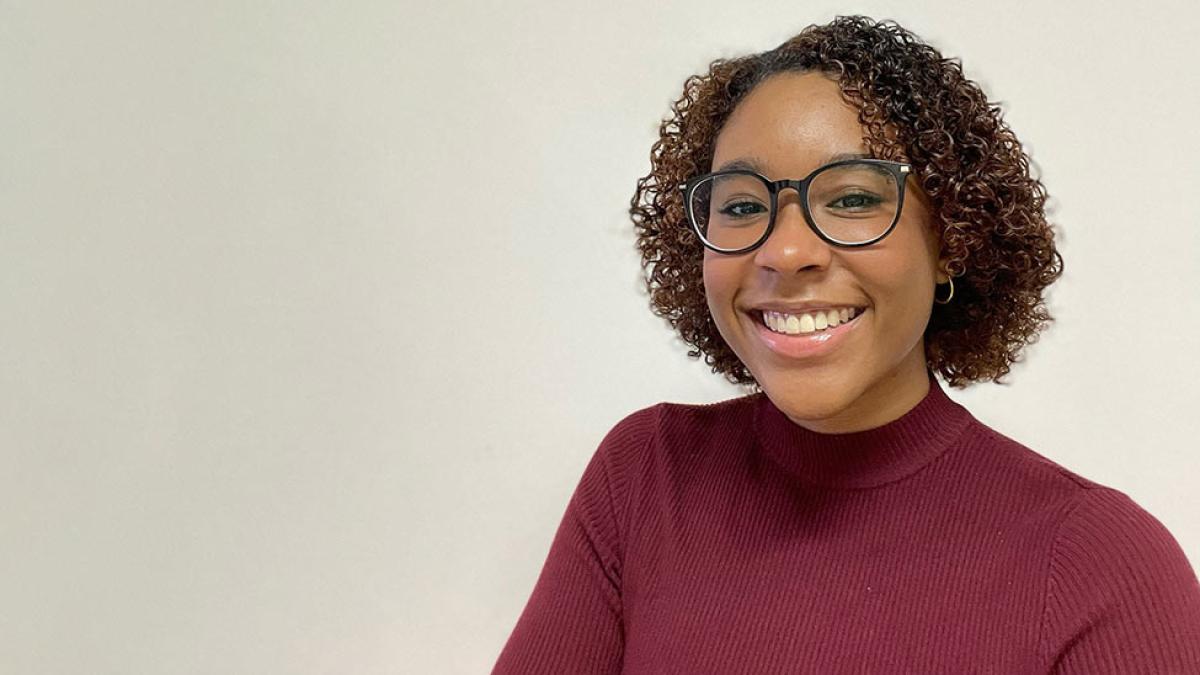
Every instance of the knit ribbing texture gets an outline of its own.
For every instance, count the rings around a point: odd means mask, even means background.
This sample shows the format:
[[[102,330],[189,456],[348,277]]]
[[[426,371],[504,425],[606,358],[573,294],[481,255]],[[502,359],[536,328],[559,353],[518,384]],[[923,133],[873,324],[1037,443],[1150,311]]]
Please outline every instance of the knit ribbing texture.
[[[492,675],[870,673],[1200,673],[1200,581],[1180,545],[1161,523],[1124,493],[1086,479],[983,424],[947,395],[930,371],[930,392],[911,411],[882,427],[848,434],[820,434],[795,424],[762,393],[705,405],[662,403],[630,413],[608,432],[591,458],[565,510],[534,588],[495,664]]]

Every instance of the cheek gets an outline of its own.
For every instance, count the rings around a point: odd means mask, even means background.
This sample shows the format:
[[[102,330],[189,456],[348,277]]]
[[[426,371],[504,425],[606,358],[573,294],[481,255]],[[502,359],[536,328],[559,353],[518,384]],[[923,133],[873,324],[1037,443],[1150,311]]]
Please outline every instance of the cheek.
[[[706,256],[703,266],[703,272],[702,277],[705,296],[710,313],[716,317],[720,294],[721,285],[713,265]]]
[[[897,230],[885,241],[886,246],[876,251],[857,268],[863,277],[888,299],[889,304],[909,310],[924,305],[927,298],[932,303],[932,289],[934,269],[936,265],[936,250],[930,254],[930,239],[927,222],[920,218],[903,219],[897,226]]]
[[[710,303],[714,298],[721,297],[726,293],[729,285],[729,271],[720,259],[714,258],[711,253],[706,253],[703,263],[702,272],[702,278],[706,296],[710,299]]]
[[[923,329],[932,305],[932,280],[920,256],[912,253],[902,254],[899,250],[860,259],[863,264],[855,266],[856,275],[874,306],[882,333],[899,339],[917,329]]]
[[[887,278],[886,302],[888,306],[884,314],[892,339],[906,349],[919,339],[926,329],[932,310],[932,280],[928,269],[916,255],[910,260],[896,268],[896,273]]]
[[[727,316],[732,312],[733,302],[738,290],[739,278],[737,265],[730,264],[734,261],[707,255],[703,263],[703,282],[707,304],[710,312],[718,325],[725,325]]]

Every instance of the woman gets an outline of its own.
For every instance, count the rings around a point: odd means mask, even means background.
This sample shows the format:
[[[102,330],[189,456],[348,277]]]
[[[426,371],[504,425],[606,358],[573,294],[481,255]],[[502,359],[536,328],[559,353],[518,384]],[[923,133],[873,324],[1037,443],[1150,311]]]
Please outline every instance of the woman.
[[[1177,542],[1163,525],[1123,493],[1081,477],[984,425],[943,393],[937,373],[952,386],[1002,378],[1048,320],[1042,293],[1063,271],[1043,209],[1045,194],[1016,138],[961,67],[892,22],[842,16],[826,26],[811,26],[771,52],[713,62],[707,75],[690,78],[654,148],[652,172],[640,181],[631,207],[654,307],[719,374],[760,391],[712,405],[660,404],[629,414],[604,438],[572,497],[536,586],[493,672],[500,673],[1072,672],[1077,673],[1200,672],[1200,583]]]

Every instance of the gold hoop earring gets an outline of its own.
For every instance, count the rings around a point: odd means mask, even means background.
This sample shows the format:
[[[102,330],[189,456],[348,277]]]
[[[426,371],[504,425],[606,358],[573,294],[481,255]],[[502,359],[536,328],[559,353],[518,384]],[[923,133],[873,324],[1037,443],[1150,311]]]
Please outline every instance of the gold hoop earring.
[[[954,289],[953,276],[949,277],[950,292],[948,296],[945,300],[941,300],[937,299],[936,294],[936,289],[935,292],[934,301],[939,304],[948,304],[951,300],[954,294]]]

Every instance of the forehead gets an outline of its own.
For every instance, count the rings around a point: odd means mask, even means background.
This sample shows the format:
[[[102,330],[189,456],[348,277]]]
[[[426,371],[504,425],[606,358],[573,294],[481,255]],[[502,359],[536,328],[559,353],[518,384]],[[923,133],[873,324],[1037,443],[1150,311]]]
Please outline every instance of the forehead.
[[[734,162],[751,163],[770,178],[776,175],[803,175],[836,157],[854,153],[866,154],[867,150],[863,140],[864,130],[858,120],[858,110],[843,99],[838,84],[820,73],[776,73],[759,84],[734,108],[716,139],[712,171]]]

